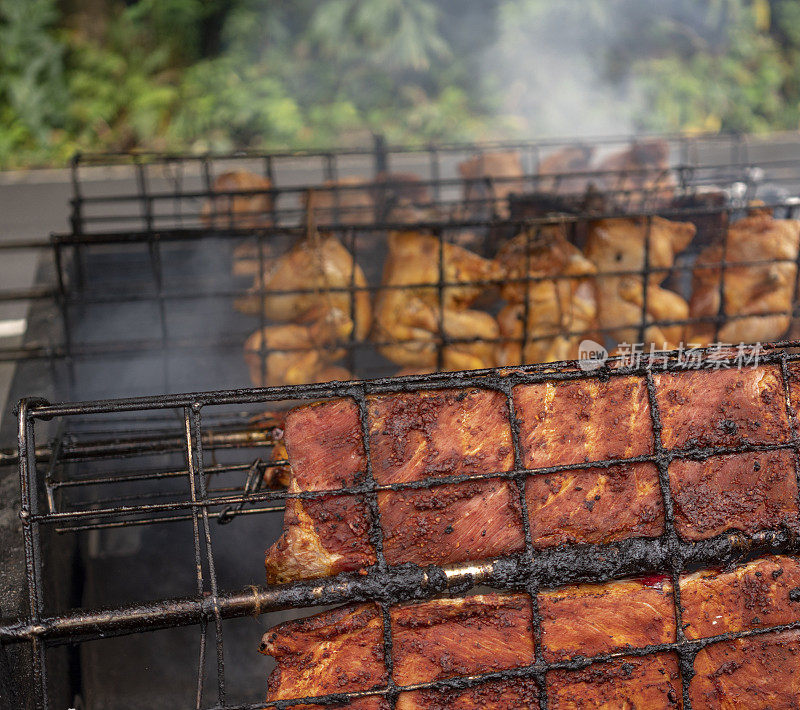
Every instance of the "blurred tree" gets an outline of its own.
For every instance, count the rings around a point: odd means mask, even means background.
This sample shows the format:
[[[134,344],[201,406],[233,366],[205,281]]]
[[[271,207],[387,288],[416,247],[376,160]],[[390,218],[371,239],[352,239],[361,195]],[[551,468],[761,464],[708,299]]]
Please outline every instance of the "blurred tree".
[[[63,67],[64,47],[51,32],[59,17],[55,0],[0,0],[0,166],[4,156],[23,151],[34,151],[48,145],[53,140],[53,131],[62,127],[67,103],[67,94]]]
[[[0,0],[0,166],[39,162],[63,162],[74,149],[138,147],[212,149],[319,144],[363,139],[367,131],[382,130],[394,141],[469,138],[500,132],[617,132],[639,127],[670,130],[763,130],[798,127],[800,123],[800,1],[791,0],[585,0],[579,3],[557,3],[547,0],[323,0]]]

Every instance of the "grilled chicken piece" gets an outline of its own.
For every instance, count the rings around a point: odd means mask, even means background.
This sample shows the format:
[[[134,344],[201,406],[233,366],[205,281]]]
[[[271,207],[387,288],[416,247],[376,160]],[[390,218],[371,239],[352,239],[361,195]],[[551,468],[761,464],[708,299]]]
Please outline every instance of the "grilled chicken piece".
[[[576,176],[574,174],[588,171],[595,149],[591,146],[569,146],[551,153],[541,160],[538,171],[540,176],[552,175],[557,176],[549,179],[540,178],[536,191],[551,192],[558,194],[575,194],[585,191],[590,183],[588,178]]]
[[[736,318],[720,323],[717,341],[733,343],[749,343],[775,341],[789,329],[797,272],[796,262],[800,240],[800,220],[778,220],[762,212],[741,219],[728,229],[725,244],[715,244],[702,251],[695,264],[690,312],[691,318],[718,317],[720,309],[720,292],[723,257],[726,264],[724,272],[724,314]],[[715,340],[715,325],[712,321],[707,323],[698,323],[690,327],[690,341],[707,345]]]
[[[639,201],[644,197],[653,197],[657,204],[662,204],[673,196],[676,180],[670,171],[669,158],[669,145],[664,140],[649,140],[634,143],[627,149],[608,156],[598,164],[597,170],[611,173],[600,177],[601,186],[604,190],[627,192],[626,202]]]
[[[212,192],[243,192],[243,195],[229,195],[212,197],[204,203],[201,212],[201,221],[205,227],[220,229],[230,228],[249,229],[269,226],[271,222],[271,213],[273,205],[273,196],[264,192],[271,189],[272,185],[269,179],[247,171],[236,171],[221,174],[215,181],[212,187]]]
[[[255,332],[245,341],[244,354],[253,386],[268,386],[291,385],[338,380],[349,380],[353,376],[347,369],[331,363],[344,355],[344,350],[336,346],[348,340],[352,332],[352,319],[334,308],[316,319],[314,311],[306,315],[309,325],[289,324],[269,326]],[[262,369],[262,347],[264,351],[264,364]]]
[[[595,280],[598,302],[598,318],[601,329],[609,329],[608,336],[618,342],[639,343],[639,327],[642,321],[644,297],[644,278],[641,273],[611,276],[602,275],[617,272],[642,272],[645,267],[645,251],[649,233],[649,273],[647,281],[646,323],[687,320],[690,308],[681,296],[660,286],[667,276],[677,254],[688,246],[695,233],[695,227],[690,223],[673,222],[653,216],[649,227],[644,219],[611,219],[598,221],[591,226],[584,255],[597,267],[599,275]],[[648,325],[644,332],[645,344],[654,343],[657,348],[673,348],[684,339],[685,330],[683,325]]]
[[[442,292],[442,308],[437,284],[441,281],[439,268],[440,244],[436,237],[418,232],[392,232],[389,237],[389,255],[385,263],[381,289],[375,304],[375,325],[372,336],[383,355],[397,364],[413,367],[437,367],[437,348],[442,348],[443,368],[449,370],[489,368],[495,364],[494,342],[499,336],[498,324],[488,313],[468,308],[487,287],[482,285],[462,285],[445,287]],[[469,283],[497,278],[498,270],[494,263],[456,245],[445,243],[443,247],[443,280],[448,283]],[[476,342],[457,342],[445,346],[441,345],[440,325],[447,338],[471,340]]]
[[[501,336],[512,340],[498,344],[497,361],[501,366],[573,359],[578,357],[578,345],[596,326],[597,304],[591,279],[581,278],[558,278],[587,276],[596,274],[596,267],[567,241],[559,225],[521,233],[502,247],[496,259],[509,283],[502,285],[501,295],[510,302],[497,315]],[[526,283],[518,281],[527,277],[544,279]],[[523,353],[522,344],[523,332],[527,340]],[[527,293],[527,325],[524,325]]]
[[[303,208],[308,212],[312,212],[307,216],[317,224],[368,224],[373,222],[375,218],[375,203],[373,197],[374,185],[367,179],[357,176],[349,176],[335,180],[330,180],[323,182],[321,190],[313,190],[313,200],[307,193],[303,199]]]
[[[318,316],[331,311],[337,311],[348,316],[354,311],[356,336],[359,340],[367,335],[371,320],[370,295],[364,289],[367,285],[363,271],[340,241],[331,235],[319,235],[299,241],[291,250],[270,264],[262,278],[258,279],[248,295],[235,301],[236,309],[251,316],[260,314],[261,306],[259,294],[263,290],[264,311],[271,320],[282,322],[297,322],[313,311]],[[355,292],[330,290],[347,289],[352,287]],[[301,293],[281,293],[287,291],[305,291]]]
[[[474,211],[483,211],[480,209],[486,207],[504,217],[509,215],[508,195],[522,193],[525,188],[524,173],[519,152],[493,152],[477,155],[459,164],[457,169],[464,180],[464,202],[483,202],[472,206]]]
[[[339,366],[332,369],[331,363],[343,356],[345,350],[336,345],[365,338],[370,329],[371,311],[369,295],[366,290],[367,283],[363,272],[349,253],[335,237],[328,235],[303,240],[288,252],[271,264],[262,278],[258,278],[247,296],[237,299],[234,306],[243,313],[259,315],[262,307],[268,319],[287,324],[268,326],[250,336],[245,344],[245,357],[254,385],[295,384],[319,381],[350,379],[350,373]],[[266,354],[266,378],[262,375],[261,346],[273,351]]]
[[[407,686],[456,676],[485,674],[530,665],[534,659],[531,603],[527,595],[491,595],[441,600],[391,607],[390,618],[393,647],[394,680],[398,685]],[[267,701],[379,688],[387,682],[383,653],[383,626],[378,607],[368,604],[341,608],[304,619],[285,623],[269,631],[262,640],[261,651],[275,657],[278,666],[269,679]],[[518,680],[484,683],[470,690],[449,692],[425,690],[401,693],[396,707],[405,709],[454,707],[464,709],[521,707],[507,702],[536,702],[535,682]]]

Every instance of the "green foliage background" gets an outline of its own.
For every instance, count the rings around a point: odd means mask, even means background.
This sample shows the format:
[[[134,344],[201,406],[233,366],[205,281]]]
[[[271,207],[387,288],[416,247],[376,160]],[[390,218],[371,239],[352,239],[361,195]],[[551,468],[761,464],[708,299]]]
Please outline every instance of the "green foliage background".
[[[588,126],[599,123],[654,130],[796,130],[800,124],[800,0],[480,0],[291,0],[0,0],[0,167],[64,163],[74,151],[137,148],[211,150],[305,146],[354,142],[379,129],[394,141],[475,138],[515,134],[563,133],[572,125],[551,95],[552,80]],[[591,67],[594,92],[570,73],[574,66]],[[546,42],[549,62],[538,60]]]

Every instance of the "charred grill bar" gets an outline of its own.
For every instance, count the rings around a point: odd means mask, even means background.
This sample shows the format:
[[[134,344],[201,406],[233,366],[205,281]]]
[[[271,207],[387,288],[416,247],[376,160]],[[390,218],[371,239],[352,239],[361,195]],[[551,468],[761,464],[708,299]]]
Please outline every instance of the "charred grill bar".
[[[32,648],[37,708],[49,707],[46,653],[55,645],[194,624],[201,626],[197,708],[208,707],[202,700],[207,656],[216,653],[217,679],[215,708],[289,707],[307,699],[243,705],[231,700],[225,673],[224,620],[281,609],[366,600],[380,602],[386,618],[390,604],[461,591],[480,583],[499,589],[537,594],[539,589],[579,581],[603,581],[630,575],[660,572],[672,575],[678,636],[673,643],[631,649],[626,655],[647,656],[660,651],[676,651],[681,661],[685,700],[695,654],[712,642],[798,628],[800,622],[700,639],[686,639],[681,630],[678,576],[686,571],[740,560],[755,553],[800,553],[798,530],[790,526],[745,533],[731,532],[700,541],[688,541],[676,533],[667,468],[672,460],[695,460],[728,453],[791,451],[797,483],[800,445],[796,427],[797,390],[791,388],[799,343],[792,341],[771,345],[758,355],[760,364],[779,367],[790,437],[773,443],[669,449],[662,444],[662,421],[652,372],[681,372],[682,367],[673,354],[647,358],[637,367],[622,368],[614,361],[592,374],[579,371],[572,362],[458,374],[444,373],[368,382],[335,383],[51,405],[43,401],[23,401],[19,411],[19,463],[29,607],[24,617],[0,626],[2,644],[24,644]],[[207,454],[215,448],[268,444],[275,438],[263,430],[248,441],[246,437],[216,432],[214,409],[336,397],[352,398],[358,403],[362,434],[368,433],[366,398],[371,395],[455,387],[474,387],[502,392],[508,399],[516,385],[632,376],[641,378],[647,389],[654,446],[653,454],[625,460],[651,461],[658,469],[665,514],[665,532],[656,539],[637,538],[606,545],[563,545],[545,550],[533,549],[525,515],[525,551],[486,562],[448,566],[389,565],[380,561],[364,575],[354,574],[306,582],[228,591],[217,580],[211,523],[214,515],[231,506],[257,506],[293,497],[310,498],[337,493],[353,493],[374,499],[379,490],[430,487],[481,477],[506,477],[518,482],[522,501],[528,477],[578,468],[604,469],[619,463],[620,459],[530,469],[524,468],[517,420],[510,411],[515,464],[512,471],[379,485],[369,476],[363,485],[331,491],[290,493],[280,490],[215,490],[213,465],[207,465]],[[196,571],[196,596],[137,603],[112,609],[80,609],[54,615],[48,614],[41,536],[55,528],[64,533],[113,525],[149,525],[174,518],[191,522]],[[72,452],[82,464],[101,459],[114,464],[135,456],[142,437],[124,437],[82,447],[79,440],[50,445],[50,460],[42,467],[42,448],[37,445],[36,422],[94,415],[105,417],[140,414],[160,415],[179,412],[185,468],[162,472],[139,467],[118,477],[141,475],[152,484],[141,497],[157,500],[159,488],[180,477],[189,490],[168,503],[95,499],[79,504],[64,502],[53,486],[91,489],[119,480],[113,472],[104,478],[80,472],[70,479],[59,456]],[[534,678],[539,684],[541,701],[546,703],[544,673],[559,668],[575,669],[617,658],[619,653],[547,663],[538,654],[533,665],[483,676],[442,680],[413,686],[438,689],[467,687],[488,679]],[[331,703],[377,693],[395,700],[402,687],[391,684],[382,690],[325,696]],[[381,551],[379,508],[372,504],[372,543]],[[385,658],[391,658],[391,633],[385,625]],[[156,446],[174,448],[178,441],[163,438]],[[240,460],[237,474],[245,476],[250,464]],[[737,366],[733,352],[722,365]],[[538,617],[534,614],[536,639],[541,639]],[[210,646],[208,624],[213,624],[214,646]]]

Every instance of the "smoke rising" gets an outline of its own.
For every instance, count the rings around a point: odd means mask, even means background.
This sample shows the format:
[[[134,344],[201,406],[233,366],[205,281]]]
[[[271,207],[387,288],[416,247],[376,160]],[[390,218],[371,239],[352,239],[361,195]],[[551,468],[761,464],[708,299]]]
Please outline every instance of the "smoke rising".
[[[592,13],[593,2],[527,2],[511,3],[502,8],[498,29],[498,41],[485,55],[487,89],[496,99],[498,115],[504,117],[512,130],[524,136],[590,136],[633,133],[642,127],[637,121],[644,108],[643,98],[635,90],[630,80],[610,80],[608,69],[611,44],[619,11],[608,12],[608,6],[601,12]]]

